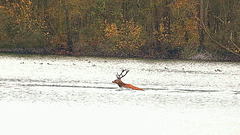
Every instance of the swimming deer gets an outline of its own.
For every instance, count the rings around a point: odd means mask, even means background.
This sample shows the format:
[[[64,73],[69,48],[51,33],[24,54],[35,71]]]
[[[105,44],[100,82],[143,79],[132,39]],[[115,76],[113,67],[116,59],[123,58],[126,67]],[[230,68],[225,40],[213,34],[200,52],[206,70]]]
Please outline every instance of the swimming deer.
[[[143,90],[143,89],[136,87],[130,84],[127,84],[121,81],[121,77],[122,79],[125,75],[126,77],[126,75],[129,71],[130,70],[123,69],[121,73],[119,74],[117,73],[116,77],[118,78],[111,83],[114,83],[118,84],[119,87],[132,88],[130,89],[137,90]],[[126,74],[123,74],[124,73]]]

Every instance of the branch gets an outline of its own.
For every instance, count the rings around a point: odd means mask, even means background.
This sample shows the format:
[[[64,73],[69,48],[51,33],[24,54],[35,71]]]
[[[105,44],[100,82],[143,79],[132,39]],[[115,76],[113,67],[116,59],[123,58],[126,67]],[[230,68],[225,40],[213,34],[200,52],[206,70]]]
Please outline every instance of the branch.
[[[220,17],[216,16],[214,17],[216,18],[221,22],[222,22],[227,29],[232,33],[235,32],[228,27],[228,26]],[[233,41],[231,37],[230,36],[230,40],[233,45],[239,50],[240,50],[240,49]]]
[[[202,27],[205,33],[206,33],[210,40],[222,48],[232,53],[233,54],[234,54],[240,57],[240,54],[238,53],[237,53],[224,45],[215,40],[207,30],[207,29],[204,23],[202,21]]]

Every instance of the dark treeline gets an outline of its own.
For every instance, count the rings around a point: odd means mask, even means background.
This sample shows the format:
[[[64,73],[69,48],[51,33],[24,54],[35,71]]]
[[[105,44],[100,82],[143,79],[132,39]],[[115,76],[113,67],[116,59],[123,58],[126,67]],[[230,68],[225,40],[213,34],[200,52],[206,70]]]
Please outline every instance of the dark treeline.
[[[103,56],[145,57],[172,58],[179,58],[186,59],[201,54],[224,58],[228,57],[237,59],[240,55],[240,19],[239,0],[0,0],[0,47],[1,51],[29,53],[69,54]]]

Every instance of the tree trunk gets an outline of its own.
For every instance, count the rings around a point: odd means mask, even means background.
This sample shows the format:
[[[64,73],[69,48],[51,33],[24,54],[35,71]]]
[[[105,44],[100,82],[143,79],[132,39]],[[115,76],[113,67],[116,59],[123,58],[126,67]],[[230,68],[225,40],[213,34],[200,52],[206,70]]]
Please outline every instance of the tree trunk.
[[[159,31],[159,23],[160,25],[159,20],[159,11],[158,9],[156,0],[153,0],[153,4],[152,15],[153,13],[152,18],[153,18],[152,22],[153,32],[158,31]],[[159,52],[162,51],[162,48],[160,43],[158,39],[158,36],[156,35],[154,35],[154,42],[153,40],[154,48],[157,49],[155,50]]]
[[[63,4],[65,12],[65,15],[66,27],[67,41],[66,39],[67,44],[67,48],[69,52],[73,52],[73,44],[71,34],[71,29],[70,25],[69,12],[68,6],[65,1],[66,0],[63,0]]]
[[[200,2],[199,9],[199,17],[200,21],[199,24],[200,22],[199,31],[199,37],[200,49],[202,50],[204,47],[204,39],[205,41],[204,36],[204,32],[203,28],[204,22],[204,1],[202,0],[198,1]]]
[[[67,41],[68,51],[73,52],[73,44],[71,35],[71,31],[69,21],[69,14],[67,9],[66,11],[66,19],[67,33]]]
[[[171,2],[170,0],[167,0],[163,3],[165,3],[164,6],[165,6],[164,8],[163,17],[163,21],[164,33],[162,33],[166,36],[164,37],[168,39],[165,40],[169,42],[167,43],[169,46],[170,42],[171,38],[170,40],[171,35],[170,37],[171,31],[171,13],[169,5]]]

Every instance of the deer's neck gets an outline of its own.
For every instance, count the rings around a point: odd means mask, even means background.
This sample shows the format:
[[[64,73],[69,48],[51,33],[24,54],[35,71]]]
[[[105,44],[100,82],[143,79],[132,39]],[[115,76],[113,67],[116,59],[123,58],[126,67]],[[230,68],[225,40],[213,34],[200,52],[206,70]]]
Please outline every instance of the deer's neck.
[[[117,83],[119,87],[123,87],[121,86],[127,85],[125,83],[120,80],[119,79],[118,83]]]

